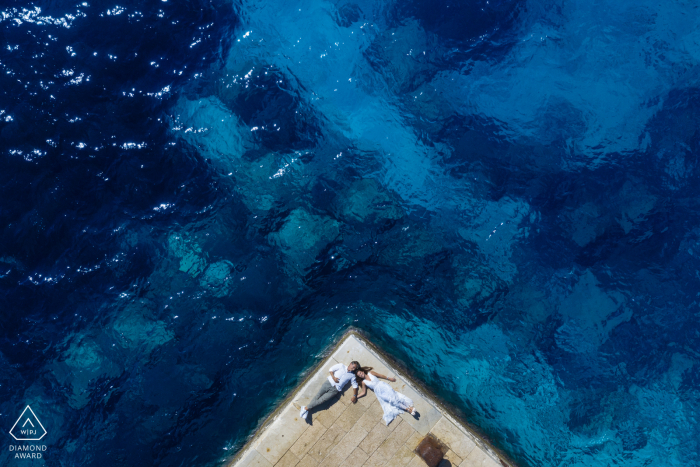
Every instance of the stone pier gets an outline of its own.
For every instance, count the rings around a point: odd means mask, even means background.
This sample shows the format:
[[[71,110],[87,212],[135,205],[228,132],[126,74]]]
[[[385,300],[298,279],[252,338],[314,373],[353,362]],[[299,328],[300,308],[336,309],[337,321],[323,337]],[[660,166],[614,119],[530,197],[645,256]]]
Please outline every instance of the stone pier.
[[[260,431],[242,448],[229,467],[332,467],[341,466],[362,467],[424,467],[429,464],[419,455],[418,446],[428,436],[440,446],[443,458],[438,467],[515,467],[512,463],[449,414],[443,406],[403,374],[391,365],[390,359],[355,331],[349,330],[326,359],[304,383],[294,391],[262,425]],[[404,394],[413,400],[420,415],[418,419],[404,412],[387,426],[382,419],[383,412],[379,403],[371,390],[355,404],[351,403],[352,390],[350,386],[343,392],[339,401],[314,411],[307,421],[299,416],[299,409],[310,401],[327,377],[329,367],[339,362],[347,364],[354,360],[358,361],[364,366],[372,366],[378,373],[397,378],[395,383],[388,382],[395,390]]]

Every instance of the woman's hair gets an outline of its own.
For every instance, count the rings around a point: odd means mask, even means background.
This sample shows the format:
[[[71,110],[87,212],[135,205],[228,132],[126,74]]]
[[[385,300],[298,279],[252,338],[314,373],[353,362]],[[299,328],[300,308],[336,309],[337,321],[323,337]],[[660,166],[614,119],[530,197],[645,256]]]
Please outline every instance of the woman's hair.
[[[366,374],[368,374],[372,369],[373,371],[373,367],[359,367],[355,374],[357,374],[357,371],[362,371]]]

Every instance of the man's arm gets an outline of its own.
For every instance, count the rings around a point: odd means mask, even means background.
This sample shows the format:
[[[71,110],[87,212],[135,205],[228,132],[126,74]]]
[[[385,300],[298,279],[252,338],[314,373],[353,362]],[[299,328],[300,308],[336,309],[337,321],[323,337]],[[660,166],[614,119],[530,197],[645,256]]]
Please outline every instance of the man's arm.
[[[364,384],[362,384],[362,391],[357,398],[362,397],[366,395],[366,390],[367,392],[366,385]],[[357,388],[354,388],[356,394],[357,396]]]
[[[355,376],[352,376],[351,380],[352,388],[353,386],[354,395],[351,399],[352,403],[356,403],[358,398],[358,385]]]
[[[339,383],[339,379],[335,377],[334,373],[339,370],[343,368],[343,364],[338,363],[338,364],[332,366],[329,370],[330,375],[332,379],[335,383]]]

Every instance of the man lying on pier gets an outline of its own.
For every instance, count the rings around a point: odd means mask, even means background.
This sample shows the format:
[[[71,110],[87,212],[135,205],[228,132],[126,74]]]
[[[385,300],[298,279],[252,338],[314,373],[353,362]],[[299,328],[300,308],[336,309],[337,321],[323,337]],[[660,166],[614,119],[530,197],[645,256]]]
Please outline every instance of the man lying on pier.
[[[339,398],[341,392],[348,382],[351,382],[353,388],[354,394],[351,399],[352,403],[357,403],[358,385],[355,376],[355,372],[361,367],[358,362],[354,361],[347,366],[341,363],[332,366],[329,370],[329,374],[328,379],[324,382],[316,395],[308,405],[301,407],[300,416],[306,420],[310,410],[336,397]]]

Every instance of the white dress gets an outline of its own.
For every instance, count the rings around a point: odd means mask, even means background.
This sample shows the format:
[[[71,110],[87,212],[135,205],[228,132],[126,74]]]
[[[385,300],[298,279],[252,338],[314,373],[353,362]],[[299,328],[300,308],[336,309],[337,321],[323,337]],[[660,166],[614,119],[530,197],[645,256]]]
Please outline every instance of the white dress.
[[[397,392],[387,383],[379,380],[376,376],[367,373],[367,378],[363,381],[367,387],[373,390],[384,412],[383,419],[387,425],[408,408],[413,406],[413,402],[409,398],[402,394]]]

